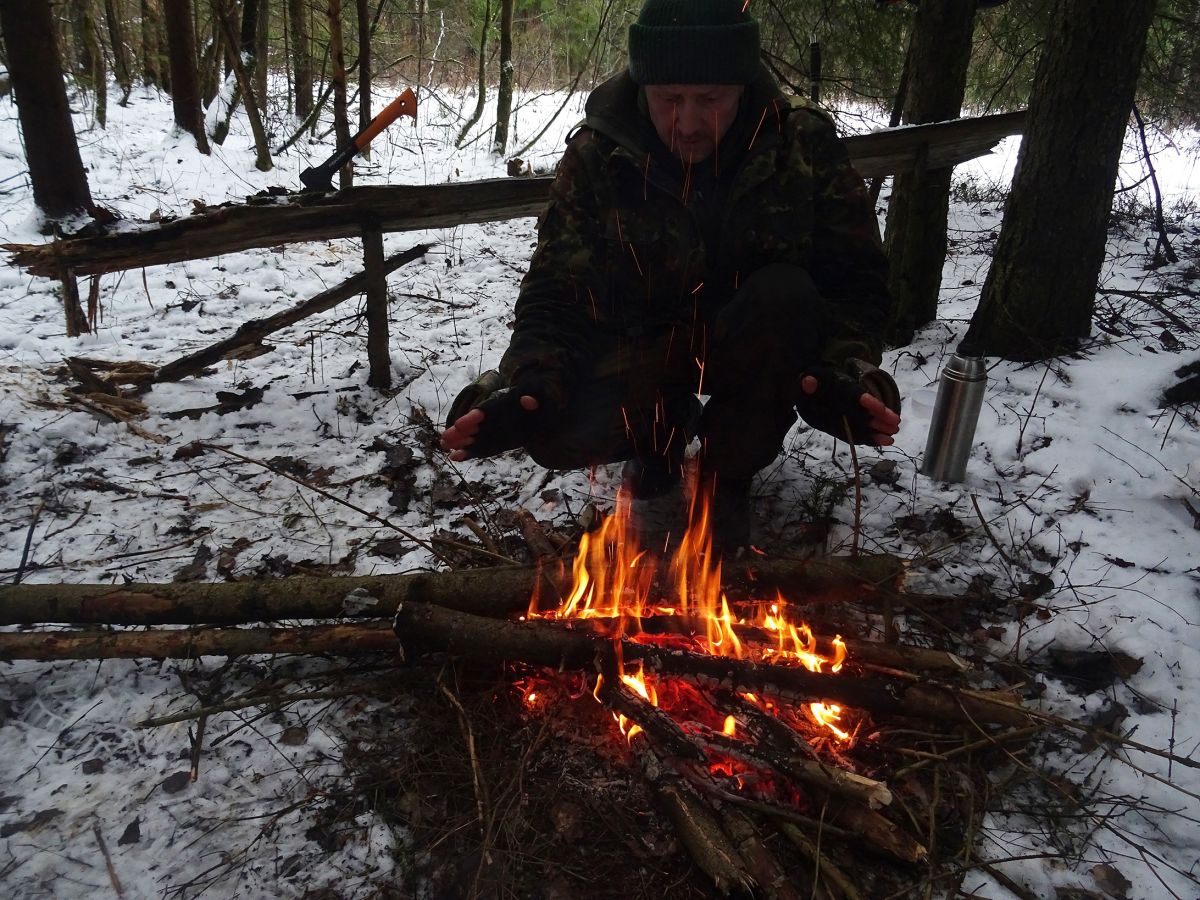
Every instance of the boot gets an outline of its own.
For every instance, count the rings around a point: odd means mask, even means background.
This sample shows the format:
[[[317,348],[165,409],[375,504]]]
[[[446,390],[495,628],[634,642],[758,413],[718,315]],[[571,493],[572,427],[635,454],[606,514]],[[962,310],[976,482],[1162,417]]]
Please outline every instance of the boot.
[[[681,463],[669,459],[661,455],[656,454],[646,457],[637,457],[626,462],[622,471],[622,486],[634,500],[650,500],[672,491],[679,485],[681,478]]]
[[[713,553],[719,555],[735,555],[738,550],[751,546],[751,491],[752,479],[725,478],[712,475],[713,486],[711,503],[710,522]]]

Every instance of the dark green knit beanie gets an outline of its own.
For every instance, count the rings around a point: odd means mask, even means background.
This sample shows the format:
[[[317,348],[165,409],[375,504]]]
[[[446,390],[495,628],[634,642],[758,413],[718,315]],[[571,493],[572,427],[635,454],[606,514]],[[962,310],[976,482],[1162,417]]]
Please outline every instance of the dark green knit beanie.
[[[758,25],[745,10],[746,0],[646,0],[638,18],[629,31],[629,73],[637,84],[747,84],[754,80],[759,70],[760,50]]]

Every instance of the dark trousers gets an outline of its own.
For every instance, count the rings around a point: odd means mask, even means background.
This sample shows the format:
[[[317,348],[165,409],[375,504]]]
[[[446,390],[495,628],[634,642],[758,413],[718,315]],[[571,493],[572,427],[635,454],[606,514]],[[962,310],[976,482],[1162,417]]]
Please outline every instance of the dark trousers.
[[[565,412],[548,421],[527,449],[534,460],[549,469],[572,469],[658,454],[675,464],[694,435],[701,437],[704,469],[727,479],[747,479],[778,456],[784,437],[796,419],[794,405],[800,375],[816,361],[827,331],[827,308],[806,271],[796,266],[775,263],[752,274],[733,297],[708,321],[676,326],[647,336],[606,336],[592,368],[571,393]],[[710,396],[701,413],[695,394]]]

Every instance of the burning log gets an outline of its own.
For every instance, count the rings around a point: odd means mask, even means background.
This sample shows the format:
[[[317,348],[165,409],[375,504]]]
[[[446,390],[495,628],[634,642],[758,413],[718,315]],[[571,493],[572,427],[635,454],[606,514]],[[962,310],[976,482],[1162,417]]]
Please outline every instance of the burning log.
[[[908,672],[914,671],[933,672],[960,675],[973,669],[971,663],[954,653],[911,645],[852,639],[841,639],[851,659],[858,665]],[[619,628],[637,633],[656,634],[676,633],[687,634],[703,634],[707,625],[699,618],[676,614],[636,618],[630,617],[624,622],[615,618],[597,617],[578,620],[601,635],[616,634]],[[731,627],[739,638],[769,646],[778,642],[779,634],[758,627],[736,624]],[[814,641],[823,646],[830,646],[835,639],[827,635],[814,635]]]
[[[862,678],[836,677],[791,666],[767,664],[658,647],[625,640],[618,642],[625,662],[641,661],[647,669],[660,675],[686,678],[702,685],[788,698],[825,698],[873,713],[983,724],[999,724],[1017,727],[1029,724],[1028,717],[1010,695],[965,690],[896,678]],[[548,668],[591,669],[596,658],[612,651],[613,642],[544,622],[492,620],[426,604],[402,602],[395,618],[396,633],[408,651],[444,651],[478,660],[519,661]]]
[[[128,625],[181,624],[232,624],[296,619],[391,615],[403,601],[413,600],[482,615],[507,615],[525,611],[535,591],[545,607],[559,603],[571,583],[571,573],[557,568],[498,567],[489,569],[374,576],[304,578],[218,583],[126,584],[22,584],[0,586],[0,625],[62,623]],[[894,589],[903,573],[902,563],[890,555],[805,560],[762,560],[734,575],[730,596],[744,595],[754,584],[765,590],[782,590],[807,599],[862,597],[882,588]]]

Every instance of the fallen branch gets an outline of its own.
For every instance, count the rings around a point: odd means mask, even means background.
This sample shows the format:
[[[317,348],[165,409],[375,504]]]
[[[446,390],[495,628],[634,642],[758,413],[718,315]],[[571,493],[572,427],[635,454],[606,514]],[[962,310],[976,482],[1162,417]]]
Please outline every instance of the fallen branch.
[[[0,633],[0,659],[56,660],[129,658],[190,659],[208,655],[233,656],[253,654],[314,653],[352,654],[399,651],[399,646],[387,621],[349,625],[298,626],[291,628],[197,628],[144,631],[112,631],[97,629],[78,631],[44,631]]]
[[[331,309],[340,303],[367,290],[368,274],[364,271],[302,303],[268,317],[243,323],[232,336],[166,364],[157,369],[152,379],[153,383],[177,381],[190,375],[196,375],[235,352],[242,352],[248,347],[259,347],[265,337],[306,318]],[[433,244],[419,244],[403,252],[392,256],[382,262],[382,271],[385,276],[411,261],[421,258],[432,248]]]
[[[548,568],[514,567],[377,576],[302,578],[221,583],[131,584],[118,586],[95,584],[25,584],[0,586],[0,624],[99,623],[118,625],[189,624],[230,624],[297,619],[392,615],[403,601],[418,601],[482,615],[509,615],[525,611],[536,589],[543,609],[559,605],[571,581],[570,560],[561,565]],[[758,563],[754,569],[764,590],[784,590],[792,596],[867,597],[878,583],[897,581],[903,568],[894,556],[862,556],[797,562],[779,561]],[[735,583],[730,589],[732,597],[740,591]]]

